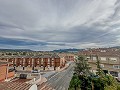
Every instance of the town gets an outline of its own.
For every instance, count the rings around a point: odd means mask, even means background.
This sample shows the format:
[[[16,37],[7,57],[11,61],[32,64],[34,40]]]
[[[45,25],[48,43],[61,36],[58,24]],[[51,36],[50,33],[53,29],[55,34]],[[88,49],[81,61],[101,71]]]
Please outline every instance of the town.
[[[0,52],[0,90],[10,90],[8,89],[17,90],[32,90],[32,88],[34,88],[33,90],[50,90],[54,89],[57,90],[61,89],[62,90],[66,90],[69,88],[69,84],[74,72],[74,64],[79,56],[85,56],[87,61],[88,62],[90,67],[90,71],[96,74],[97,70],[96,61],[97,63],[97,57],[98,57],[100,61],[100,65],[104,71],[110,74],[114,77],[119,81],[120,81],[120,75],[119,77],[120,67],[120,49],[116,48],[96,48],[92,49],[84,49],[80,51],[76,52],[47,52],[49,51],[41,52],[30,51],[26,52],[27,51],[19,52],[13,52],[15,51],[10,52],[8,51]],[[52,82],[54,81],[59,81],[57,82]],[[23,54],[24,52],[24,56]]]
[[[120,90],[120,0],[0,0],[0,90]]]

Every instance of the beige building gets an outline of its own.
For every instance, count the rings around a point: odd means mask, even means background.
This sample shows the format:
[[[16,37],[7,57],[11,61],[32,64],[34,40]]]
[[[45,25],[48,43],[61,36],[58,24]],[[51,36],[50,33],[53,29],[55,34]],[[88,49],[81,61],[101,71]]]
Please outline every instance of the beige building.
[[[97,60],[97,56],[99,61],[100,61],[100,65],[103,70],[110,73],[111,74],[117,77],[119,72],[120,72],[120,55],[119,50],[112,50],[114,49],[110,50],[112,49],[108,50],[110,49],[105,50],[107,49],[103,50],[105,49],[99,50],[101,49],[97,50],[93,49],[95,50],[86,50],[79,53],[79,55],[85,55],[87,60],[88,60],[89,66],[90,64],[91,70],[92,72],[96,72],[97,66],[96,64]]]

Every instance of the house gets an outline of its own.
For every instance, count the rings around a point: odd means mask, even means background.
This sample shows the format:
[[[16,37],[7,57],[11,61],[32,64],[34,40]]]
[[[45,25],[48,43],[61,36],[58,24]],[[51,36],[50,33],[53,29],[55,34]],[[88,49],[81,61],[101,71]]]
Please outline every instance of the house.
[[[74,61],[75,59],[75,55],[70,53],[66,53],[65,59],[68,61]]]
[[[12,62],[11,63],[11,65],[10,66],[15,68],[19,67],[17,68],[21,68],[21,70],[25,70],[27,68],[31,68],[31,70],[36,69],[34,68],[38,69],[39,67],[43,69],[43,70],[47,70],[53,68],[51,69],[56,70],[60,68],[61,67],[60,64],[61,66],[60,61],[60,57],[56,54],[44,54],[46,55],[31,56],[27,55],[29,56],[3,56],[0,58],[4,61]]]
[[[0,81],[3,81],[14,77],[14,73],[13,69],[9,68],[9,65],[12,63],[8,63],[10,62],[0,60]]]

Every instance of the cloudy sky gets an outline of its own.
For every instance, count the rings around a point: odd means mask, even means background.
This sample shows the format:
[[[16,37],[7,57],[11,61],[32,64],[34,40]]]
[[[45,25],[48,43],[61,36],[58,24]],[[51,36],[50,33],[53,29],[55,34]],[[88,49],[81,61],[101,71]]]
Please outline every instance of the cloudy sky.
[[[43,50],[51,50],[55,49],[74,48],[84,48],[99,47],[103,47],[116,46],[120,45],[120,0],[0,0],[0,48],[13,48],[22,49]]]

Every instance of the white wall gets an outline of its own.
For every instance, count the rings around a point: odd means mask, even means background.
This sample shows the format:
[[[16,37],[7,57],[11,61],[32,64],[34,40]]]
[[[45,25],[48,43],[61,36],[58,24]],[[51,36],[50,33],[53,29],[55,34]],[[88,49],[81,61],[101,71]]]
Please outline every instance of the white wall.
[[[106,57],[100,57],[101,61],[106,61]]]
[[[117,61],[117,58],[113,57],[109,58],[111,61]]]
[[[37,90],[37,85],[35,84],[31,86],[29,90]]]
[[[97,58],[95,57],[93,57],[93,60],[97,60]]]

